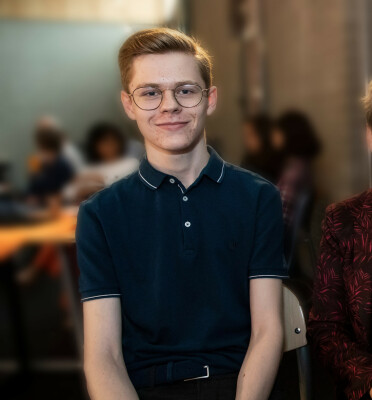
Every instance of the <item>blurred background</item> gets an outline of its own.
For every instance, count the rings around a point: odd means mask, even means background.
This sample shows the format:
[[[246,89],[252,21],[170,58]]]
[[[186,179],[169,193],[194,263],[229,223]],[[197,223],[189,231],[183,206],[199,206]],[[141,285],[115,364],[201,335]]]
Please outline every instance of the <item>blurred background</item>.
[[[77,296],[77,269],[72,231],[79,201],[134,170],[144,151],[142,139],[135,124],[126,117],[120,102],[120,77],[117,62],[118,48],[132,32],[149,27],[164,26],[179,29],[197,38],[214,58],[214,83],[220,92],[217,110],[207,123],[207,140],[225,160],[258,172],[278,185],[284,197],[293,192],[285,214],[289,239],[287,245],[292,277],[311,285],[325,206],[370,188],[371,166],[365,144],[364,117],[360,101],[372,72],[370,48],[372,3],[367,0],[280,0],[0,0],[0,256],[0,384],[8,399],[86,399],[81,366],[81,316]],[[296,354],[288,353],[280,373],[289,399],[299,399],[298,378]],[[313,384],[317,399],[333,399],[334,389],[328,374],[313,360]]]

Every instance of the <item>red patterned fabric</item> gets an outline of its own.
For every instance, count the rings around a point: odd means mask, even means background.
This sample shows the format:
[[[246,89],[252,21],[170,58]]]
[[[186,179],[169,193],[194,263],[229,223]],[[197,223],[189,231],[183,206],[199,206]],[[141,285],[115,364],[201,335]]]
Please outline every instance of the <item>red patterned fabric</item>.
[[[321,242],[320,256],[314,283],[313,304],[309,318],[307,335],[310,343],[319,357],[332,372],[337,381],[338,387],[343,390],[348,400],[358,400],[372,388],[372,189],[341,203],[329,206],[322,224],[323,234]]]

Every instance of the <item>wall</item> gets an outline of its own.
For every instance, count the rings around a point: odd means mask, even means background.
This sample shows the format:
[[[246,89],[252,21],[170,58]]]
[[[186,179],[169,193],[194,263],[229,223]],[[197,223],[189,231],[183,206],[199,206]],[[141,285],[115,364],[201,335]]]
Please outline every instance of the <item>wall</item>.
[[[128,26],[120,24],[31,21],[0,20],[0,46],[1,52],[0,75],[1,96],[0,101],[0,158],[10,160],[13,165],[13,177],[17,185],[22,186],[25,180],[25,158],[33,148],[32,135],[33,124],[38,116],[47,113],[53,114],[61,120],[69,135],[76,141],[82,141],[89,126],[97,120],[104,119],[121,124],[126,129],[134,129],[133,125],[129,125],[120,104],[120,83],[117,62],[117,53],[120,45],[132,31]]]
[[[364,49],[360,47],[363,40],[361,33],[362,22],[359,8],[362,2],[358,0],[351,6],[346,2],[338,0],[330,0],[326,2],[319,0],[282,0],[278,2],[271,0],[263,0],[262,5],[267,51],[267,64],[270,110],[274,113],[278,113],[288,108],[297,107],[309,114],[318,130],[323,143],[323,153],[317,165],[317,180],[325,195],[330,201],[340,200],[368,186],[366,159],[366,152],[363,148],[363,125],[361,121],[362,115],[359,99],[363,92],[363,73],[362,68]]]
[[[219,141],[222,155],[229,161],[239,163],[241,154],[240,135],[240,112],[239,95],[240,91],[239,64],[239,44],[237,39],[233,35],[228,24],[229,6],[229,0],[218,0],[220,1],[206,0],[200,1],[196,0],[192,0],[190,11],[190,26],[191,32],[212,55],[214,64],[214,83],[218,88],[218,105],[215,114],[210,117],[207,123],[207,135],[210,139]]]
[[[323,144],[323,151],[316,165],[319,194],[324,204],[343,199],[368,187],[368,175],[367,154],[364,144],[364,121],[359,99],[363,95],[369,46],[368,33],[365,28],[367,11],[366,0],[330,0],[326,2],[322,0],[249,0],[259,5],[260,22],[263,39],[265,81],[263,85],[265,96],[262,107],[275,116],[289,108],[298,108],[308,114],[316,127]],[[227,0],[214,1],[210,0],[199,1],[192,0],[191,31],[210,51],[214,58],[215,80],[219,90],[219,110],[210,120],[207,126],[209,137],[220,137],[225,158],[233,162],[239,162],[242,152],[239,123],[241,115],[240,102],[242,93],[252,91],[249,86],[248,71],[255,61],[241,53],[240,41],[231,34],[229,15],[231,2]],[[247,61],[246,77],[242,74],[240,60]]]

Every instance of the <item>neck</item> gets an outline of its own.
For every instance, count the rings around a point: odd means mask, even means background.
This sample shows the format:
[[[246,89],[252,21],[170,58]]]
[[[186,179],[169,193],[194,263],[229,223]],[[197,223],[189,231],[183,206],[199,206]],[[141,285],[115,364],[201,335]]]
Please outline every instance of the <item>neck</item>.
[[[145,143],[147,158],[150,164],[156,169],[164,173],[174,176],[181,181],[185,188],[191,185],[197,178],[202,170],[208,162],[210,156],[206,144],[205,137],[203,134],[199,141],[187,151],[182,153],[174,153],[160,149],[145,141]]]

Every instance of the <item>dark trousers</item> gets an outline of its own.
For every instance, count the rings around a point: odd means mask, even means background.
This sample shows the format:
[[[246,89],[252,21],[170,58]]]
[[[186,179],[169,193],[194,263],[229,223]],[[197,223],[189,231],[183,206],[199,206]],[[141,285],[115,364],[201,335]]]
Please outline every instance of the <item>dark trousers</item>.
[[[173,383],[137,389],[137,391],[140,400],[235,400],[238,372],[214,376],[204,379],[199,379],[188,381],[178,381]],[[269,400],[281,400],[285,398],[282,394],[278,387],[278,379],[275,384]]]
[[[140,400],[235,400],[238,372],[221,375],[217,375],[204,379],[199,379],[187,381],[179,381],[168,384],[159,385],[152,387],[141,388],[137,390]]]

